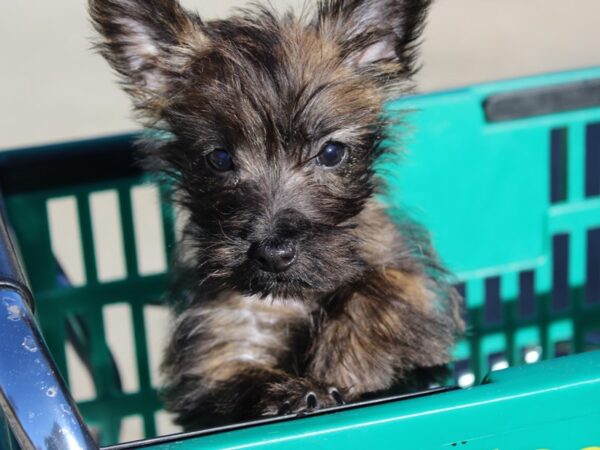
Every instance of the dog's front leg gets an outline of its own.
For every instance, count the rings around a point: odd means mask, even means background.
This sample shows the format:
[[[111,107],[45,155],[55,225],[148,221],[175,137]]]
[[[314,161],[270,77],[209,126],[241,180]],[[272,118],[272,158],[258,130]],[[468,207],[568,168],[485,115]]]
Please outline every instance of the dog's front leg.
[[[310,381],[300,377],[301,366],[311,330],[311,313],[304,304],[293,302],[273,302],[268,299],[249,298],[236,295],[223,295],[213,301],[189,307],[180,313],[176,320],[174,330],[163,365],[165,381],[164,397],[168,408],[178,416],[177,421],[188,429],[228,422],[251,419],[267,414],[285,413],[313,407],[316,397],[323,396],[323,390]]]
[[[438,284],[420,271],[387,270],[369,275],[366,281],[333,306],[322,322],[318,338],[314,340],[308,372],[312,378],[338,387],[347,400],[356,400],[364,394],[387,390],[398,385],[413,386],[427,386],[428,380],[414,380],[415,374],[438,377],[439,369],[451,361],[450,351],[456,336],[464,329],[459,313],[459,299],[453,287]]]

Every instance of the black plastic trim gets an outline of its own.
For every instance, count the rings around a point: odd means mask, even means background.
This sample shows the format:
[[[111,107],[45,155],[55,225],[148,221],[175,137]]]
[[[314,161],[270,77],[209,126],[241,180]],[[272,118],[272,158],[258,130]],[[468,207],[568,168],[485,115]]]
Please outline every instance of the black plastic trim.
[[[143,173],[138,157],[134,149],[135,141],[140,138],[140,134],[132,133],[122,135],[50,145],[0,153],[0,187],[5,195],[27,192],[43,189],[58,188],[81,183],[90,183],[139,175]]]
[[[493,123],[557,113],[577,110],[600,106],[600,79],[596,79],[578,82],[539,88],[525,89],[492,95],[484,101],[484,108],[486,120]]]

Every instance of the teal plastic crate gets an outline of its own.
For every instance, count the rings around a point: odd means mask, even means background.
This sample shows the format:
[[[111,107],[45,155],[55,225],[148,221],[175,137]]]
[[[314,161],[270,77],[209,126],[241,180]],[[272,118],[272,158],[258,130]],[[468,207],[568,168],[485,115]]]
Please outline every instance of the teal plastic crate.
[[[394,448],[569,449],[600,446],[600,352],[557,358],[600,347],[600,67],[570,72],[488,84],[446,92],[404,98],[388,105],[389,114],[404,118],[399,128],[404,154],[380,164],[390,188],[385,201],[404,210],[427,227],[442,258],[455,275],[467,302],[468,334],[455,350],[455,376],[461,386],[470,388],[309,417],[204,434],[171,437],[138,444],[150,448],[345,448]],[[122,418],[139,417],[147,439],[157,435],[156,414],[161,408],[152,379],[146,315],[148,305],[160,305],[167,285],[166,267],[144,268],[144,246],[149,245],[167,261],[175,239],[174,213],[167,202],[160,203],[161,240],[149,244],[140,238],[138,223],[144,219],[135,208],[136,195],[150,186],[148,177],[132,166],[132,136],[117,137],[10,152],[0,155],[0,180],[6,208],[35,294],[42,328],[55,360],[66,379],[70,380],[65,344],[70,337],[92,372],[95,396],[79,404],[89,425],[100,430],[102,445],[117,443]],[[136,390],[123,389],[106,331],[106,306],[129,304],[134,341]],[[98,252],[98,230],[94,230],[93,203],[100,194],[113,199],[123,256],[121,274],[109,278]],[[58,238],[74,243],[81,260],[81,274],[67,284],[53,252]],[[55,202],[70,204],[75,212],[76,232],[52,233],[48,211]]]

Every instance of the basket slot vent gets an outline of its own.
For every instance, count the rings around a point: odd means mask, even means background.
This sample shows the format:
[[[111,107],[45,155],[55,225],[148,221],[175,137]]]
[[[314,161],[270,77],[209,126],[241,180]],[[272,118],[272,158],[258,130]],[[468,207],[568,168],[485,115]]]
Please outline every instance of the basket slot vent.
[[[569,275],[569,234],[558,234],[553,237],[553,275],[552,298],[551,308],[553,312],[558,312],[563,311],[569,307],[570,300]]]
[[[471,386],[475,383],[476,379],[475,375],[471,369],[469,359],[457,361],[454,364],[454,370],[457,383],[461,388],[466,388]]]
[[[119,442],[130,442],[140,440],[145,437],[144,432],[144,423],[142,415],[137,415],[133,416],[125,417],[122,421],[121,426],[121,430],[119,434]]]
[[[485,321],[486,325],[494,325],[502,323],[503,319],[503,308],[502,299],[500,293],[500,277],[491,277],[485,280]]]
[[[70,383],[69,389],[75,400],[79,402],[92,400],[96,398],[96,392],[93,381],[87,368],[73,347],[72,344],[67,341],[65,344],[65,350],[67,366],[68,376]]]
[[[71,285],[76,286],[82,286],[86,284],[86,278],[81,237],[81,231],[78,218],[79,214],[76,198],[72,195],[67,197],[54,198],[47,200],[47,212],[52,250],[59,264],[64,271]]]
[[[532,364],[537,362],[541,360],[543,355],[543,350],[541,346],[537,345],[531,345],[523,348],[521,352],[522,356],[522,361],[527,364]]]
[[[509,364],[505,352],[494,353],[489,355],[488,360],[488,366],[490,371],[495,371],[505,369],[509,367]]]
[[[155,413],[155,419],[157,426],[158,436],[165,436],[174,434],[179,433],[183,431],[182,427],[174,424],[175,415],[167,412],[162,410]]]
[[[551,131],[550,162],[550,197],[552,203],[564,202],[567,198],[568,166],[568,133],[566,128],[558,128]]]
[[[600,304],[600,228],[595,228],[587,232],[587,271],[586,296],[586,302],[589,304]]]
[[[124,254],[122,230],[120,214],[118,207],[118,197],[116,191],[111,190],[109,191],[97,192],[90,194],[90,206],[91,210],[94,247],[99,281],[104,282],[116,281],[126,277],[125,259]]]
[[[456,290],[461,298],[461,309],[460,311],[462,319],[466,322],[464,323],[469,324],[468,309],[466,306],[466,284],[464,283],[459,283],[455,285]]]
[[[600,123],[595,123],[587,126],[586,135],[586,162],[585,191],[587,197],[600,196]]]
[[[138,265],[138,271],[140,275],[151,275],[165,272],[167,267],[165,250],[164,233],[164,229],[162,221],[160,194],[156,185],[147,184],[132,188],[131,193],[134,223],[136,250]]]
[[[572,340],[564,340],[562,341],[556,342],[554,345],[554,357],[558,358],[559,357],[567,356],[571,354],[573,354],[573,344]]]
[[[132,326],[132,314],[130,305],[122,303],[104,306],[102,310],[105,328],[106,341],[117,364],[121,380],[123,391],[127,393],[131,393],[138,392],[140,388],[136,360],[135,344]]]
[[[537,313],[536,308],[535,277],[535,271],[522,271],[519,276],[519,286],[520,284],[519,295],[517,300],[518,306],[518,318],[524,320],[531,319],[535,317]]]
[[[572,354],[576,351],[575,346],[575,330],[573,321],[569,319],[565,319],[551,323],[548,328],[548,342],[549,356],[550,358],[563,356]]]
[[[585,335],[584,347],[583,351],[591,351],[600,350],[600,328],[596,328],[587,332]]]
[[[144,307],[144,321],[146,325],[146,336],[148,351],[150,375],[151,384],[155,387],[159,386],[160,382],[160,373],[159,369],[164,349],[166,345],[169,334],[169,311],[167,307],[163,306],[148,305]]]

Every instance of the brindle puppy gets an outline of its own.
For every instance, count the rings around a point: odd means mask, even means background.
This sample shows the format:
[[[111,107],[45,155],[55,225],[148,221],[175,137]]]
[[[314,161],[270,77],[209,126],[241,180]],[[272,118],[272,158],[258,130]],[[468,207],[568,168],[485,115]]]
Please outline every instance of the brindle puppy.
[[[384,153],[387,124],[381,110],[385,101],[410,89],[416,48],[430,0],[319,0],[313,13],[278,15],[269,8],[255,6],[226,20],[205,22],[173,0],[90,0],[91,17],[102,38],[98,48],[118,73],[146,127],[166,129],[170,138],[144,144],[144,151],[149,164],[176,180],[178,200],[189,213],[181,257],[189,290],[177,306],[175,323],[163,366],[166,403],[186,428],[195,427],[206,413],[238,420],[269,414],[296,412],[334,405],[404,383],[424,385],[428,380],[414,380],[415,370],[447,364],[455,338],[464,328],[459,315],[459,298],[445,278],[426,237],[416,227],[395,224],[374,195],[380,186],[373,164]]]

